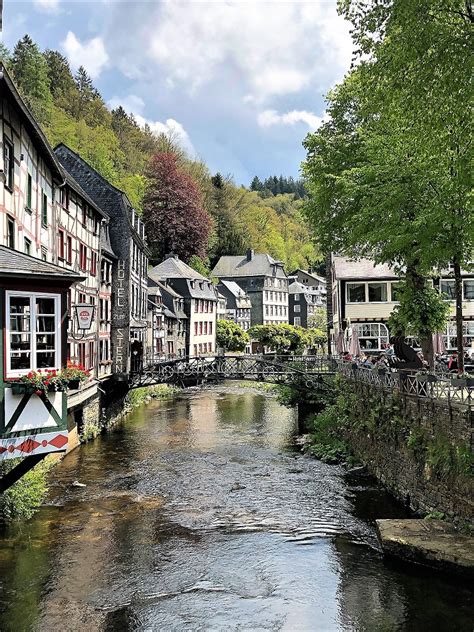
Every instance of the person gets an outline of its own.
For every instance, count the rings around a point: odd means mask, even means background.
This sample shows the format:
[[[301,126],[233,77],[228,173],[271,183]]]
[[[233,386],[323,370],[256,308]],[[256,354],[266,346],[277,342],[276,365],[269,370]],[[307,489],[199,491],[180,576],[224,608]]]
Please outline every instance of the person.
[[[457,352],[453,352],[448,362],[448,369],[450,372],[457,371],[458,369],[458,359]]]

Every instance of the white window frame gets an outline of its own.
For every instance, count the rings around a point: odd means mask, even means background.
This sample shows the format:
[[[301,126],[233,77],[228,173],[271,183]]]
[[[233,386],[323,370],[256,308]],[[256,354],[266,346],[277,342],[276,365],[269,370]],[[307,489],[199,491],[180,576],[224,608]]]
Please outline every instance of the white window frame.
[[[61,365],[61,347],[62,343],[61,334],[61,295],[50,293],[16,291],[6,291],[5,325],[6,371],[6,378],[17,377],[27,374],[28,372],[37,370],[37,357],[36,338],[38,333],[46,333],[36,331],[36,298],[50,298],[55,300],[54,315],[55,351],[55,366],[47,367],[41,367],[42,370],[49,369],[58,369]],[[11,333],[17,333],[10,330],[10,321],[11,299],[16,297],[28,297],[30,301],[30,367],[25,369],[11,369]]]
[[[296,317],[295,315],[294,320],[294,326],[301,326],[301,318],[300,316]]]
[[[346,303],[348,304],[352,304],[356,305],[360,304],[367,303],[367,283],[366,283],[362,281],[354,281],[350,282],[346,282]],[[349,291],[349,286],[353,286],[354,285],[364,286],[364,301],[352,301],[350,300]]]
[[[300,296],[299,293],[295,293],[294,296],[294,301],[297,302],[300,300]]]
[[[389,332],[387,327],[385,323],[375,322],[366,322],[360,323],[353,323],[352,326],[357,332],[359,339],[377,341],[377,346],[370,348],[362,348],[362,352],[370,352],[375,351],[382,350],[382,341],[388,344],[389,342]],[[372,327],[374,325],[378,325],[378,335],[376,336],[371,334],[369,335],[363,335],[362,331],[363,327],[367,327],[368,326]]]
[[[296,313],[300,313],[301,309],[301,307],[298,303],[298,305],[294,305],[294,312]]]

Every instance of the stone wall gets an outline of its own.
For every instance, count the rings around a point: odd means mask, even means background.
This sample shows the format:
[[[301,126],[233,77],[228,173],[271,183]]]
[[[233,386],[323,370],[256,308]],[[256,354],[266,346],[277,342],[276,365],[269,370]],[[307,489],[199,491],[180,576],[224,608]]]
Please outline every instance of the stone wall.
[[[357,457],[361,459],[372,473],[395,495],[417,512],[427,513],[437,511],[456,521],[471,522],[474,516],[474,490],[472,474],[472,457],[474,412],[460,406],[384,391],[375,386],[360,383],[346,382],[350,392],[350,404],[347,408],[347,422],[343,425],[345,437]]]

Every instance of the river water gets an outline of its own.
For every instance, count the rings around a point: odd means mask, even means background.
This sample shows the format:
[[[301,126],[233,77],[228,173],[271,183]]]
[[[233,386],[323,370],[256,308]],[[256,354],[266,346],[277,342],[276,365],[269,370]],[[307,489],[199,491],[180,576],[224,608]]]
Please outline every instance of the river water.
[[[401,631],[472,630],[472,595],[463,584],[425,572],[385,565],[379,550],[373,524],[374,517],[403,517],[403,510],[372,481],[302,455],[294,448],[295,412],[281,407],[273,397],[248,389],[228,386],[192,391],[172,401],[156,401],[135,411],[127,420],[105,436],[69,454],[55,470],[49,503],[27,524],[13,526],[0,533],[0,629],[6,631],[121,631],[136,630],[169,631],[327,631],[334,630]],[[73,486],[79,480],[85,487]]]

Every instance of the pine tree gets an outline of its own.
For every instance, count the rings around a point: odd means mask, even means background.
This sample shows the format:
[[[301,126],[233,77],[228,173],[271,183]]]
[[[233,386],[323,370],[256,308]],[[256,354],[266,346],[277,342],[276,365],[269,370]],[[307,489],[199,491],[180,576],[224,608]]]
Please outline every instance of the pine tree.
[[[73,113],[73,106],[79,97],[79,93],[67,59],[57,51],[47,49],[43,55],[47,65],[50,84],[50,89],[55,105],[69,113]]]
[[[252,181],[250,186],[250,190],[255,191],[262,191],[263,189],[263,185],[258,176],[255,176]]]
[[[27,103],[40,123],[47,123],[50,119],[53,102],[50,90],[50,82],[48,74],[48,67],[44,58],[37,46],[27,34],[16,45],[12,56],[11,67],[15,81],[20,91],[24,97]]]

